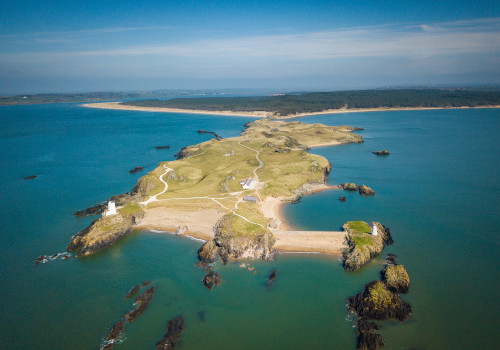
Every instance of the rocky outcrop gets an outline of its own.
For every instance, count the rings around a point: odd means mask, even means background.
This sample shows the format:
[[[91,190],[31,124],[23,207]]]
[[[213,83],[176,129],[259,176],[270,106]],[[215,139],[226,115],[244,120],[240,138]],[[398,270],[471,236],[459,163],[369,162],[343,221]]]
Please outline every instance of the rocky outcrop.
[[[339,188],[349,191],[358,191],[359,187],[359,186],[354,183],[350,183],[346,182],[343,184],[339,185]]]
[[[267,279],[266,283],[268,288],[271,288],[274,284],[277,277],[277,268],[273,269]]]
[[[44,264],[50,261],[56,260],[58,259],[65,260],[69,260],[71,259],[71,255],[69,253],[65,252],[61,253],[58,253],[50,256],[46,255],[38,256],[40,257],[35,258],[35,264],[37,265],[41,263]]]
[[[110,246],[118,240],[131,232],[133,225],[137,224],[143,216],[143,212],[140,211],[132,215],[122,216],[119,212],[115,215],[102,217],[94,221],[91,225],[73,236],[67,249],[69,251],[73,251],[78,253],[77,257],[85,256],[96,252]]]
[[[390,152],[386,150],[381,150],[383,151],[373,151],[372,153],[376,155],[380,155],[385,156],[390,154]]]
[[[385,320],[394,318],[403,321],[410,315],[412,310],[411,305],[404,301],[395,293],[388,289],[385,283],[381,281],[373,281],[365,285],[364,291],[354,297],[350,297],[348,301],[349,309],[357,313],[362,318],[368,320]]]
[[[363,185],[359,187],[359,191],[360,195],[365,196],[374,196],[376,192],[369,187],[368,187],[363,184]]]
[[[222,279],[219,273],[212,271],[211,271],[205,275],[203,279],[203,283],[207,289],[208,288],[210,290],[215,286],[219,286],[222,280]]]
[[[135,299],[135,308],[131,310],[126,314],[124,315],[124,319],[129,321],[130,322],[134,321],[136,319],[145,311],[152,299],[154,294],[155,288],[156,287],[150,287],[150,288],[140,295]]]
[[[374,332],[380,329],[374,322],[371,322],[361,318],[357,321],[358,335],[358,339],[357,350],[375,350],[379,348],[383,348],[384,346],[383,340],[381,335]]]
[[[216,244],[214,240],[208,240],[198,251],[198,256],[200,261],[206,264],[208,264],[216,262],[218,258],[219,252],[219,248]]]
[[[410,281],[409,276],[406,270],[403,265],[391,265],[385,267],[382,272],[383,281],[386,285],[388,289],[396,293],[400,293],[405,294],[409,292],[409,287]]]
[[[175,349],[179,341],[180,335],[185,328],[185,324],[184,317],[180,315],[176,317],[168,322],[166,332],[164,336],[156,345],[156,350],[168,350]]]
[[[373,258],[381,253],[386,245],[392,244],[392,237],[385,227],[379,223],[375,223],[377,226],[377,236],[373,236],[369,233],[359,232],[353,230],[347,222],[343,227],[346,233],[346,239],[349,247],[343,251],[343,266],[346,271],[353,271],[357,270],[366,264]]]
[[[346,197],[342,196],[340,196],[339,199],[340,202],[345,202],[346,201]]]
[[[124,322],[121,320],[115,324],[111,329],[107,337],[107,340],[113,342],[115,342],[124,330]]]

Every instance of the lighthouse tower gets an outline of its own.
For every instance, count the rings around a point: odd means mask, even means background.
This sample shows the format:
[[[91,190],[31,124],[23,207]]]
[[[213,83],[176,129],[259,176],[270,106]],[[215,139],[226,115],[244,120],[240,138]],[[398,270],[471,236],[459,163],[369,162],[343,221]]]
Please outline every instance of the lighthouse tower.
[[[105,211],[104,216],[109,216],[116,215],[117,213],[115,203],[114,201],[109,201],[108,204],[108,208],[106,212]]]
[[[369,225],[372,229],[372,233],[370,233],[374,236],[377,236],[378,235],[377,226],[375,223],[376,222],[370,222]]]

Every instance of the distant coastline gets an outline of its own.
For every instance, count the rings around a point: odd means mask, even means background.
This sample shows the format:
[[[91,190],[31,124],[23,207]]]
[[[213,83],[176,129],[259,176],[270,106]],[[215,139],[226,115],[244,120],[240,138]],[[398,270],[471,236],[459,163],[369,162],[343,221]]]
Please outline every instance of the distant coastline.
[[[274,116],[272,112],[262,111],[247,111],[249,112],[226,110],[228,111],[213,111],[192,109],[188,109],[161,107],[149,107],[125,105],[120,102],[104,102],[102,103],[90,103],[82,104],[83,107],[94,108],[118,110],[124,110],[169,113],[183,113],[190,114],[215,115],[236,116],[261,118],[272,117],[278,119],[287,119],[298,118],[307,116],[331,114],[351,113],[372,112],[405,111],[423,110],[466,109],[485,109],[500,108],[500,105],[471,106],[449,107],[388,107],[366,108],[350,108],[332,109],[324,110],[319,112],[301,113],[284,116]]]

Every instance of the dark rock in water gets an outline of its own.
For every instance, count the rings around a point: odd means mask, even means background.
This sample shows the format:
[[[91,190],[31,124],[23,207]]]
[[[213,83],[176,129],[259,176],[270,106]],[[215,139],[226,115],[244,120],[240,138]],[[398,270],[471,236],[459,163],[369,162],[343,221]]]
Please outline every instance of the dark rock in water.
[[[153,297],[154,291],[155,291],[155,287],[150,287],[152,288],[147,289],[144,293],[140,295],[135,299],[135,303],[136,307],[128,312],[128,313],[124,315],[124,319],[129,321],[130,322],[134,321],[136,319],[145,311]]]
[[[353,131],[360,131],[365,129],[362,127],[355,127],[354,126]]]
[[[199,320],[203,322],[205,321],[206,317],[206,313],[203,309],[201,312],[200,310],[197,314]]]
[[[397,265],[397,255],[391,253],[386,256],[386,263],[388,264]]]
[[[195,264],[195,265],[197,268],[202,269],[208,272],[211,271],[211,267],[205,263],[201,261],[200,261]]]
[[[157,146],[154,148],[159,150],[163,149],[168,149],[171,147],[167,145],[164,146]]]
[[[347,183],[346,181],[346,183],[339,185],[339,187],[345,190],[350,191],[357,191],[359,188],[359,186],[354,183]]]
[[[221,137],[217,134],[214,132],[203,130],[199,129],[201,130],[196,131],[200,134],[210,134],[218,140],[222,140],[222,137]]]
[[[392,237],[390,228],[382,225],[384,229],[386,232],[386,241],[385,239],[386,245],[392,245],[394,242]]]
[[[364,185],[363,185],[359,187],[359,193],[363,196],[373,196],[375,195],[375,191],[368,187]]]
[[[342,196],[340,198],[339,196],[339,200],[342,202],[345,202],[346,201],[346,197]]]
[[[198,256],[200,260],[201,261],[208,264],[209,263],[213,263],[217,261],[218,252],[218,248],[214,240],[210,240],[205,243],[198,251]]]
[[[390,265],[392,266],[387,266],[383,269],[382,273],[383,279],[388,289],[394,292],[399,293],[405,294],[409,292],[409,288],[410,280],[407,272],[403,265]]]
[[[371,322],[361,318],[357,322],[357,327],[359,332],[362,333],[366,333],[373,332],[380,329],[379,328],[374,322]]]
[[[390,154],[390,152],[386,150],[382,150],[384,151],[373,151],[372,153],[376,155],[381,155],[385,156]]]
[[[147,286],[151,283],[151,281],[147,281],[141,284],[135,285],[137,286],[132,287],[125,297],[125,299],[128,299],[134,295],[139,292],[140,288]]]
[[[92,207],[82,210],[80,210],[74,213],[75,216],[82,217],[88,216],[99,215],[103,213],[106,209],[107,207],[107,203],[99,203]]]
[[[38,177],[38,175],[32,175],[30,176],[24,177],[24,180],[29,180],[34,179]]]
[[[47,261],[48,261],[48,256],[44,255],[41,256],[36,258],[35,260],[35,264],[38,264],[43,263]]]
[[[268,288],[271,288],[273,285],[277,277],[277,270],[275,267],[275,270],[274,268],[268,277],[267,280],[267,284]]]
[[[185,322],[183,316],[178,316],[168,322],[166,332],[164,336],[156,345],[156,350],[166,350],[175,349],[179,341],[180,335],[185,328]]]
[[[130,170],[129,173],[133,174],[137,172],[142,171],[144,168],[141,166],[136,166],[136,167]]]
[[[395,318],[401,321],[405,320],[410,315],[412,311],[411,305],[401,300],[399,296],[387,288],[386,284],[381,281],[373,281],[365,285],[364,291],[354,297],[350,297],[348,301],[349,309],[353,310],[362,318],[373,320],[385,320]]]
[[[219,286],[222,280],[220,274],[216,272],[212,271],[209,272],[209,273],[205,275],[203,279],[203,283],[205,286],[207,288],[211,290],[214,286]]]
[[[107,337],[107,340],[111,340],[116,341],[124,329],[124,322],[122,321],[120,321],[114,325],[110,331]]]

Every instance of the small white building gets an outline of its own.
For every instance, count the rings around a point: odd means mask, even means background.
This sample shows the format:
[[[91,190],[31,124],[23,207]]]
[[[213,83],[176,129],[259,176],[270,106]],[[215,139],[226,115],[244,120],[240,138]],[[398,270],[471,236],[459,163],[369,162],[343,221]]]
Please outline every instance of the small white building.
[[[242,199],[245,201],[253,203],[257,203],[258,202],[258,198],[253,196],[246,196]]]
[[[369,225],[372,229],[372,233],[370,233],[374,236],[377,236],[378,235],[377,226],[375,223],[376,222],[370,222]]]
[[[254,181],[251,177],[242,183],[242,188],[245,189],[253,189],[255,187],[256,183],[255,179]]]
[[[108,204],[108,209],[104,212],[104,216],[109,216],[116,215],[117,213],[115,203],[114,201],[109,201]]]

